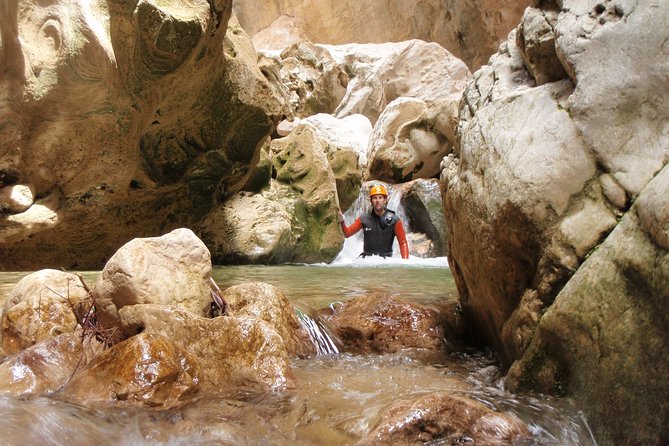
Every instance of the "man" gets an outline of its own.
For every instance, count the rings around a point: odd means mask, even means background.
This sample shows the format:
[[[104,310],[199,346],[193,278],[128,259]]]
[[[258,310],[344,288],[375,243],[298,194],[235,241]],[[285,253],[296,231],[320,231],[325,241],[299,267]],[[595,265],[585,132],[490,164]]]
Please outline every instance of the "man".
[[[384,257],[392,256],[393,238],[397,237],[402,259],[408,259],[409,253],[405,232],[401,221],[394,211],[385,208],[388,198],[388,193],[384,185],[375,185],[370,190],[371,211],[358,217],[350,227],[345,224],[343,214],[339,213],[342,230],[347,238],[353,235],[362,229],[364,237],[364,244],[362,256],[377,255]]]

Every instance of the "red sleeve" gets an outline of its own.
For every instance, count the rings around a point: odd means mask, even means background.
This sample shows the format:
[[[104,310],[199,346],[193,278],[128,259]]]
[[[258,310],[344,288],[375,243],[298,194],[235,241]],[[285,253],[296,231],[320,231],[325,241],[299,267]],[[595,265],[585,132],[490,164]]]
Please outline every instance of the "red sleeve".
[[[394,229],[395,231],[395,235],[397,238],[399,245],[401,256],[404,260],[409,258],[409,252],[408,245],[405,232],[401,220],[399,220],[395,225]]]
[[[359,217],[358,217],[351,226],[346,226],[345,222],[341,220],[341,226],[344,234],[346,238],[347,238],[353,235],[362,229],[362,225]]]

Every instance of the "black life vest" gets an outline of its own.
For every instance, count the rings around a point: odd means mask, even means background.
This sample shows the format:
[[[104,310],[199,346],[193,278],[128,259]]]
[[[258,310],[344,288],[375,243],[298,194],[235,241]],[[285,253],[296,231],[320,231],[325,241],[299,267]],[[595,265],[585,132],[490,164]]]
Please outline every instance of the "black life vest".
[[[381,256],[392,256],[392,247],[395,234],[394,228],[399,219],[394,211],[386,209],[384,213],[381,217],[377,216],[373,210],[360,216],[360,219],[363,227],[364,243],[362,256],[377,254]]]

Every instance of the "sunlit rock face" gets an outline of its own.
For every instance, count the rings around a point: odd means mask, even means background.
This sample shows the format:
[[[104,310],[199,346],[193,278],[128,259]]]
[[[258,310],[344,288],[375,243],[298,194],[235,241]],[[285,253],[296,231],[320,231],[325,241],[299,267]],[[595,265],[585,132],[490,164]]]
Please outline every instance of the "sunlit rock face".
[[[666,303],[666,245],[666,182],[664,176],[669,155],[668,127],[669,66],[667,56],[669,4],[645,1],[614,3],[561,1],[557,17],[555,2],[542,2],[543,7],[528,11],[519,27],[486,66],[477,71],[465,92],[460,112],[459,143],[454,153],[444,159],[441,174],[449,236],[449,260],[466,313],[482,335],[510,365],[516,360],[509,382],[514,386],[574,396],[584,408],[598,440],[607,443],[661,443],[667,436],[667,408],[654,403],[669,394],[669,386],[656,380],[657,373],[667,369],[666,341],[667,321],[657,309]]]
[[[357,0],[306,2],[299,0],[234,0],[233,8],[241,24],[253,37],[254,44],[257,48],[270,49],[282,49],[302,38],[306,38],[314,42],[332,44],[394,42],[415,39],[435,42],[446,48],[473,68],[477,68],[487,60],[507,34],[518,22],[526,6],[531,4],[532,0],[520,0],[511,2],[500,0],[454,0],[446,2],[435,0],[421,1],[408,8],[406,3],[398,0],[374,1],[361,1]]]
[[[125,306],[141,304],[161,304],[174,305],[199,316],[208,316],[212,299],[210,290],[211,272],[212,265],[209,251],[190,229],[180,228],[160,237],[137,238],[130,241],[119,249],[106,264],[93,289],[97,320],[105,330],[119,328],[118,311]]]
[[[229,19],[232,9],[230,0],[198,0],[182,1],[56,0],[48,3],[28,0],[11,0],[0,3],[0,65],[0,191],[0,269],[27,269],[50,265],[61,267],[101,267],[114,250],[134,236],[157,235],[200,219],[214,204],[242,187],[251,165],[257,160],[259,145],[272,130],[281,114],[280,103],[257,67],[255,51],[243,30]]]

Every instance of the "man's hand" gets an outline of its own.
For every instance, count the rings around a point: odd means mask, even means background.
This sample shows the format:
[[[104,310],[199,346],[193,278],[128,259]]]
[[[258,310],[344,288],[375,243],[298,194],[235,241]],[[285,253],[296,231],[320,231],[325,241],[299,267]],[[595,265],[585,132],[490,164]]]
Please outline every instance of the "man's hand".
[[[344,222],[344,217],[342,212],[340,210],[339,213],[339,220],[340,222]]]

